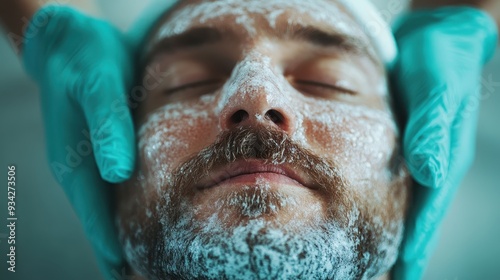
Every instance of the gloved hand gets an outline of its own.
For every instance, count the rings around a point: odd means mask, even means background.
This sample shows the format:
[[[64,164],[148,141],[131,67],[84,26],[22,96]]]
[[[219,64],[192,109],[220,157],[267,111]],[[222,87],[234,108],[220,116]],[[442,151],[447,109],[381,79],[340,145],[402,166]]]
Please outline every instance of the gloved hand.
[[[27,71],[39,86],[45,128],[49,162],[54,175],[63,188],[83,226],[84,230],[96,253],[101,270],[109,279],[121,271],[119,267],[122,263],[121,248],[118,241],[112,210],[111,186],[103,180],[114,183],[127,179],[133,171],[135,159],[135,143],[132,119],[126,102],[127,90],[133,81],[132,54],[120,32],[105,22],[91,18],[68,7],[56,6],[46,6],[38,11],[32,18],[26,32],[23,53],[23,62]]]
[[[476,125],[478,114],[478,106],[481,96],[480,87],[482,67],[493,54],[497,43],[497,33],[495,21],[485,13],[477,9],[464,7],[446,7],[441,9],[417,11],[404,16],[394,31],[400,54],[392,73],[399,99],[405,106],[408,116],[408,120],[404,136],[404,154],[411,173],[418,184],[414,189],[414,195],[409,215],[401,253],[394,271],[395,279],[420,279],[435,246],[439,226],[462,179],[473,162],[475,146]]]

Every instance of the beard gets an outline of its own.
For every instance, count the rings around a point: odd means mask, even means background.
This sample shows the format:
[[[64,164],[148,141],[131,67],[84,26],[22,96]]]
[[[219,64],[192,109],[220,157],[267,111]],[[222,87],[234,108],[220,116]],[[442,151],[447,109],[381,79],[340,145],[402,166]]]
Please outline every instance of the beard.
[[[148,240],[145,245],[140,236],[133,236],[122,232],[122,242],[129,244],[126,256],[133,269],[150,279],[368,279],[385,273],[395,262],[402,237],[404,215],[406,208],[408,180],[405,172],[394,173],[389,186],[379,187],[388,191],[376,194],[385,198],[384,206],[374,204],[377,186],[373,187],[373,193],[356,193],[356,186],[351,186],[334,163],[317,155],[295,143],[285,133],[265,128],[245,127],[222,133],[216,142],[188,160],[176,169],[157,208],[149,222],[145,236]],[[244,186],[217,198],[213,203],[213,212],[202,214],[193,202],[196,192],[194,184],[213,170],[238,160],[258,159],[270,164],[288,164],[303,171],[314,183],[319,203],[315,205],[304,205],[300,199],[278,189],[272,189],[267,182],[262,181],[250,186]],[[307,210],[313,214],[309,220],[292,215],[285,223],[278,218],[285,213],[299,213]]]

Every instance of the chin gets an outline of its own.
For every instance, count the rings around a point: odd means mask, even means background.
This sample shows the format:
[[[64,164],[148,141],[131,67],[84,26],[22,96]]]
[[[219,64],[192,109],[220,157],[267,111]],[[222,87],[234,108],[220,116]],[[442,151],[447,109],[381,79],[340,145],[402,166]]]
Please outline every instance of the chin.
[[[193,219],[200,222],[211,220],[216,220],[223,225],[230,228],[247,224],[251,221],[262,221],[274,226],[296,231],[302,228],[306,228],[310,225],[320,223],[325,217],[325,199],[314,191],[302,186],[286,184],[271,184],[266,182],[258,184],[227,184],[204,190],[195,196],[191,202],[191,206],[185,205],[187,211],[193,211]]]

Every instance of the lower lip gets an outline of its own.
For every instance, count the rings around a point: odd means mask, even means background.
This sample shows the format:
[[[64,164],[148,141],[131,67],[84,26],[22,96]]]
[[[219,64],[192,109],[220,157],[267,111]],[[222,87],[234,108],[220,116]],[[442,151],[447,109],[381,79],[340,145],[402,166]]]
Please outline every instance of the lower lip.
[[[213,186],[213,187],[234,186],[246,185],[247,186],[261,186],[264,182],[273,185],[288,185],[292,186],[305,187],[301,183],[285,175],[269,172],[263,172],[257,173],[245,174],[233,177],[225,180]]]

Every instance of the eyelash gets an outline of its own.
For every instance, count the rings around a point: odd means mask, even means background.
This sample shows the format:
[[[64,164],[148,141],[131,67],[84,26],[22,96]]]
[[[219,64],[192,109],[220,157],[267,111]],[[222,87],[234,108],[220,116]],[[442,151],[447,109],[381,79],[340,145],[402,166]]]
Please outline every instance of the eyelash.
[[[309,86],[317,87],[328,90],[350,95],[356,95],[357,93],[356,91],[342,87],[324,83],[313,81],[300,80],[296,80],[295,83],[297,84]]]
[[[174,88],[168,89],[165,92],[166,95],[171,94],[182,91],[190,89],[195,88],[212,85],[219,84],[221,81],[218,79],[213,79],[209,80],[204,80],[192,83],[182,85]]]
[[[296,80],[295,83],[298,84],[309,86],[317,87],[338,93],[338,92],[351,95],[356,95],[357,93],[356,91],[352,90],[342,87],[336,86],[329,84],[320,83],[320,82],[301,80]],[[170,89],[166,90],[164,94],[171,94],[185,90],[206,86],[213,85],[221,83],[221,80],[217,79],[212,79],[210,80],[205,80],[187,84]]]

